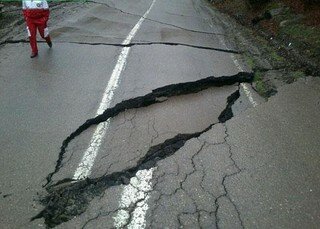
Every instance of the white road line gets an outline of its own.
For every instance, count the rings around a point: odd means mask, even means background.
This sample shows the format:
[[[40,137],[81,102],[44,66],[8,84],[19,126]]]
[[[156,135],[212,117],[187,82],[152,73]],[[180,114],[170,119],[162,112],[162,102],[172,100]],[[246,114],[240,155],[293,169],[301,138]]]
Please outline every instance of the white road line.
[[[242,83],[240,84],[249,100],[253,107],[256,107],[258,104],[253,98],[252,94],[249,88],[247,87],[246,83]]]
[[[148,205],[147,202],[150,197],[149,192],[152,190],[151,181],[154,168],[147,170],[141,170],[137,172],[136,176],[130,179],[130,184],[125,186],[122,194],[119,206],[119,210],[114,218],[114,228],[121,228],[127,225],[127,228],[132,229],[145,228],[146,224],[145,216],[148,209]],[[129,210],[127,210],[131,207],[135,207],[132,213],[131,221],[130,218],[130,214]]]
[[[243,89],[244,92],[248,98],[250,103],[251,103],[253,107],[256,107],[258,104],[253,98],[252,94],[246,83],[241,83],[240,85]],[[234,54],[230,54],[230,56],[235,65],[238,69],[238,70],[242,72],[244,71],[239,62],[235,56]],[[226,48],[228,47],[223,39],[224,38],[219,37],[220,43]]]
[[[246,83],[242,83],[240,84],[243,89],[244,92],[248,98],[253,107],[256,107],[258,105],[256,101],[254,100],[251,92]],[[235,54],[231,54],[231,58],[235,64],[238,69],[243,72],[243,69],[234,55]]]
[[[110,121],[107,121],[99,124],[96,129],[92,137],[88,148],[85,152],[83,156],[81,161],[78,166],[73,177],[74,180],[79,180],[87,178],[89,176],[96,157],[102,142],[102,140],[105,135],[109,125]],[[98,109],[96,115],[100,115],[109,107],[111,102],[114,95],[114,91],[117,89],[119,82],[120,76],[125,67],[127,58],[131,47],[123,47],[117,61],[117,63],[114,68],[110,79],[103,95],[103,97]],[[142,23],[148,15],[156,0],[153,0],[151,5],[145,13],[130,32],[126,38],[122,43],[124,45],[128,45],[139,29]]]

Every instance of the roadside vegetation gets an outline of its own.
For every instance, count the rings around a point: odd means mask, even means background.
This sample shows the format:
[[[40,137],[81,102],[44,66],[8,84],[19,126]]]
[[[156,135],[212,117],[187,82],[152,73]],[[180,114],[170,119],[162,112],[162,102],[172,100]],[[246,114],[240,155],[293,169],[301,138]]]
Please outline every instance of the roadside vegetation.
[[[238,20],[242,24],[264,32],[270,37],[276,37],[281,39],[289,45],[294,47],[301,48],[301,52],[310,58],[313,58],[319,60],[320,56],[320,0],[226,0],[224,1],[213,1],[216,7],[229,14]]]
[[[255,42],[257,42],[264,56],[272,66],[272,74],[266,69],[262,68],[257,58],[249,53],[245,53],[246,62],[255,72],[254,88],[264,97],[268,97],[276,93],[276,87],[279,80],[286,83],[290,83],[307,75],[320,76],[320,1],[318,0],[213,0],[212,3],[215,7],[224,13],[228,14],[244,27],[250,30],[255,37]],[[273,71],[275,68],[277,72]]]
[[[209,0],[216,8],[232,17],[246,29],[245,34],[251,34],[253,38],[249,38],[250,42],[241,47],[245,52],[244,56],[247,63],[255,72],[254,88],[264,97],[270,97],[276,93],[276,88],[283,83],[290,83],[295,81],[308,75],[320,76],[320,0]],[[13,31],[20,32],[24,29],[24,21],[21,12],[21,1],[0,0],[0,43],[13,38]],[[251,52],[246,50],[251,41],[257,43],[264,59],[272,66],[267,68],[265,63]],[[86,0],[49,0],[51,6],[57,6],[63,2],[83,2]],[[244,43],[241,39],[237,43]],[[235,40],[240,39],[235,36]]]

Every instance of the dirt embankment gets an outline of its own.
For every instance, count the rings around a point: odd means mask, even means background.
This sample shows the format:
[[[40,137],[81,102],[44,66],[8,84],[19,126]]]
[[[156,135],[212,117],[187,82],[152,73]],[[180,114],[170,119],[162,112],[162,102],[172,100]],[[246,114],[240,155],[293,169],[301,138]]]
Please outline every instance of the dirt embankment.
[[[246,54],[246,60],[251,67],[256,70],[255,87],[259,93],[267,97],[273,95],[276,91],[277,86],[282,83],[290,83],[301,77],[305,77],[307,75],[320,76],[320,0],[210,0],[214,7],[236,19],[237,22],[251,32],[255,40],[258,44],[264,59],[268,60],[272,67],[271,69],[263,68],[252,54],[248,52]]]

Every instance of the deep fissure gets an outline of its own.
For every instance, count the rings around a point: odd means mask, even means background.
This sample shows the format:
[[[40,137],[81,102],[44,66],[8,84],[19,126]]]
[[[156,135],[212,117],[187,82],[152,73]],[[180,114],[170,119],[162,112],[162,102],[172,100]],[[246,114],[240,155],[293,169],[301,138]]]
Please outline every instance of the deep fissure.
[[[47,186],[48,195],[40,200],[45,207],[38,215],[32,218],[32,220],[44,217],[47,227],[53,227],[69,220],[85,211],[91,200],[95,197],[100,195],[107,189],[112,186],[124,184],[128,184],[137,171],[154,167],[157,162],[172,155],[185,145],[186,141],[199,136],[210,129],[216,122],[205,129],[199,132],[188,134],[179,134],[172,138],[167,140],[160,144],[151,147],[148,151],[145,156],[138,161],[136,166],[130,168],[122,171],[109,174],[96,178],[82,180],[75,183],[70,179],[65,179],[53,184]],[[182,83],[170,85],[157,89],[146,95],[121,102],[114,107],[106,110],[103,114],[88,120],[67,138],[63,143],[55,171],[47,176],[48,182],[51,182],[52,175],[59,171],[65,151],[70,141],[91,126],[105,121],[128,109],[144,107],[157,103],[162,102],[164,98],[199,92],[210,87],[217,86],[231,85],[237,83],[252,81],[253,73],[241,72],[233,76],[211,77],[192,82]],[[224,122],[233,117],[231,106],[240,96],[239,89],[227,98],[227,104],[226,108],[219,117],[219,122]]]
[[[114,107],[106,109],[103,114],[96,116],[95,118],[89,119],[76,130],[72,133],[64,140],[62,144],[57,162],[54,171],[47,176],[47,182],[45,186],[49,184],[52,180],[52,176],[59,171],[66,149],[68,145],[73,139],[91,126],[96,125],[107,120],[108,119],[114,117],[125,110],[137,108],[146,107],[156,103],[160,103],[164,101],[165,98],[182,95],[190,94],[198,92],[211,87],[219,87],[227,85],[231,85],[237,83],[247,82],[251,82],[253,78],[254,74],[251,72],[240,72],[235,75],[216,77],[212,76],[202,79],[196,81],[174,84],[165,86],[154,90],[150,93],[143,96],[138,97],[126,100],[119,103],[114,106]]]

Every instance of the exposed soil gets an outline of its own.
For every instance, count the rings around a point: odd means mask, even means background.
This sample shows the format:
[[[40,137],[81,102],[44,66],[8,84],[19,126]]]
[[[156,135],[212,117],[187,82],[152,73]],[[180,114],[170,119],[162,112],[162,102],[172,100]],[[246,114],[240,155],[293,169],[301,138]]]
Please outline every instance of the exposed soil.
[[[248,42],[245,45],[243,41],[238,39],[238,43],[245,52],[246,60],[250,67],[256,70],[255,82],[254,87],[263,97],[268,97],[276,93],[276,88],[284,83],[291,83],[298,79],[307,75],[320,76],[320,0],[314,0],[307,1],[299,0],[267,0],[258,2],[267,2],[264,4],[250,4],[248,0],[221,0],[219,1],[211,1],[214,7],[220,11],[231,16],[238,25],[237,29],[242,30],[242,34]],[[245,49],[253,42],[260,51],[259,57],[251,51]],[[271,67],[266,67],[264,61],[270,63]]]

